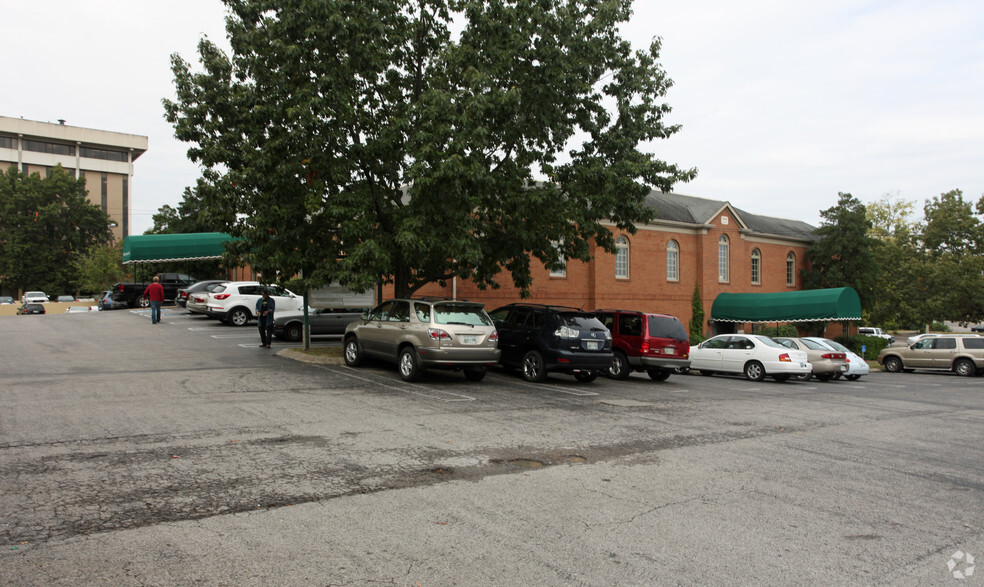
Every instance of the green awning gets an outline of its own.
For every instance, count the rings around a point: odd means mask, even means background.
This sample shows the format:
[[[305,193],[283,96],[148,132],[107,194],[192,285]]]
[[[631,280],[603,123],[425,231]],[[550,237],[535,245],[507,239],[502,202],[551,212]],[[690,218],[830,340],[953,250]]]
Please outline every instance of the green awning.
[[[225,250],[224,243],[236,240],[226,233],[207,233],[138,235],[124,237],[123,248],[123,264],[159,262],[220,259]]]
[[[711,317],[713,321],[746,323],[795,322],[861,320],[861,304],[857,293],[852,287],[823,289],[772,293],[722,293],[717,296],[712,306]]]

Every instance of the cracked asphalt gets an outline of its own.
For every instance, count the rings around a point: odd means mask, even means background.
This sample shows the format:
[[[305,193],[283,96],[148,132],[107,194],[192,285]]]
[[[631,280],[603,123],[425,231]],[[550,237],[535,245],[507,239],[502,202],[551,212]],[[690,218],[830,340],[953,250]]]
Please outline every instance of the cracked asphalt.
[[[658,384],[639,374],[622,383],[601,378],[587,385],[558,374],[543,384],[527,384],[513,372],[494,370],[480,383],[468,383],[460,373],[431,372],[415,384],[402,383],[392,366],[379,363],[359,369],[294,361],[259,347],[255,327],[231,328],[170,308],[156,327],[139,311],[0,317],[0,585],[406,585],[893,584],[981,584],[980,574],[958,581],[946,564],[957,550],[984,557],[984,465],[984,379],[931,373],[873,374],[855,382],[749,382],[739,378],[675,375]]]

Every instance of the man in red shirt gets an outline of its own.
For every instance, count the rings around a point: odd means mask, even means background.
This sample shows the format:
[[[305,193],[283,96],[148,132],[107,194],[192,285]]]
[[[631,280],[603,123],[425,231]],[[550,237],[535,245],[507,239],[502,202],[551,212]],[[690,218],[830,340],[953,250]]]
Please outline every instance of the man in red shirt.
[[[152,324],[156,324],[160,321],[161,311],[161,305],[164,300],[164,291],[163,287],[159,282],[159,277],[154,275],[153,283],[149,284],[141,296],[149,299],[150,303]]]

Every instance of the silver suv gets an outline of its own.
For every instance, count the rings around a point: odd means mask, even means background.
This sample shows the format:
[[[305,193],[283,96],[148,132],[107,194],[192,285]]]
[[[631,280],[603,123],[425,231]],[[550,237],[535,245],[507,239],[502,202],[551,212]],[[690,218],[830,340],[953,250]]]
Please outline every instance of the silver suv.
[[[482,304],[448,299],[409,298],[388,300],[375,308],[362,318],[349,323],[344,333],[344,359],[347,365],[357,367],[367,357],[383,359],[398,365],[400,376],[406,381],[416,381],[427,367],[462,370],[469,381],[480,381],[486,375],[487,367],[499,361],[500,352],[497,347],[498,333]]]
[[[974,335],[941,335],[922,339],[909,346],[895,346],[884,349],[879,353],[877,360],[889,372],[911,371],[915,369],[927,369],[951,371],[963,376],[979,375],[984,374],[984,338]]]

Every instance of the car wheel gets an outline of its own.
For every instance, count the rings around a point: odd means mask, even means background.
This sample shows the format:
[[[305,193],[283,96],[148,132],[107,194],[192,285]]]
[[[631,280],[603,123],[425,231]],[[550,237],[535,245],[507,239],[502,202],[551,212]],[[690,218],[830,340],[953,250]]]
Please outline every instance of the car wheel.
[[[953,369],[956,374],[962,376],[971,376],[976,374],[976,367],[974,363],[966,359],[959,359],[954,365]]]
[[[744,368],[744,374],[748,380],[757,382],[764,380],[766,373],[762,364],[756,361],[749,361]]]
[[[648,368],[647,373],[653,381],[665,381],[670,376],[671,372],[669,369],[657,368],[649,369]]]
[[[150,307],[150,300],[144,297],[139,297],[141,298],[137,298],[137,303],[136,305],[140,308],[141,308],[145,309]]]
[[[477,367],[473,368],[465,368],[464,373],[465,377],[468,381],[475,382],[481,381],[486,375],[487,369],[483,367]]]
[[[291,342],[297,342],[301,341],[303,333],[303,328],[301,324],[295,323],[290,323],[284,329],[284,337]]]
[[[613,357],[611,365],[608,370],[608,374],[612,379],[623,380],[629,377],[631,370],[626,356],[624,352],[617,350],[613,353]]]
[[[421,369],[419,365],[419,361],[415,350],[412,346],[408,346],[401,350],[398,361],[398,365],[401,378],[405,381],[409,382],[416,381],[421,376]]]
[[[790,377],[790,375],[786,374],[780,374],[782,375],[777,375],[773,376],[773,379],[777,382],[782,383],[788,381]]]
[[[574,376],[577,381],[584,383],[592,382],[598,377],[598,373],[594,371],[581,371],[576,373],[575,371]]]
[[[229,313],[228,323],[234,326],[245,326],[248,322],[250,318],[249,312],[243,308],[237,308]]]
[[[845,375],[846,380],[855,381],[859,379],[860,379],[861,375],[855,375]]]
[[[535,350],[531,350],[524,355],[522,363],[522,375],[527,381],[534,382],[541,382],[545,380],[547,375],[543,358],[541,353]]]
[[[355,336],[351,336],[345,341],[344,348],[344,360],[346,364],[351,367],[358,367],[362,362],[362,354],[357,340]]]
[[[898,357],[892,356],[884,358],[883,363],[884,367],[887,372],[896,373],[901,372],[903,368],[901,360]]]
[[[801,373],[803,374],[798,374],[792,375],[792,378],[797,381],[807,381],[811,379],[812,375],[812,373]]]

